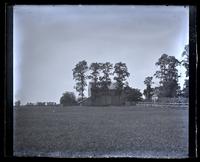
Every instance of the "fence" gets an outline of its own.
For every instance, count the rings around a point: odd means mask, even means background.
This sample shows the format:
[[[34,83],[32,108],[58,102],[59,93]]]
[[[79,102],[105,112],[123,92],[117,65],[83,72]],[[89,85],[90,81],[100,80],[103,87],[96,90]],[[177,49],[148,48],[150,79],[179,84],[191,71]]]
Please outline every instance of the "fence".
[[[188,98],[180,97],[168,98],[170,97],[162,97],[158,98],[157,102],[160,103],[188,103],[189,99]]]
[[[152,106],[155,107],[189,107],[189,103],[188,102],[184,103],[160,103],[146,102],[139,102],[135,105],[139,106],[148,107]]]

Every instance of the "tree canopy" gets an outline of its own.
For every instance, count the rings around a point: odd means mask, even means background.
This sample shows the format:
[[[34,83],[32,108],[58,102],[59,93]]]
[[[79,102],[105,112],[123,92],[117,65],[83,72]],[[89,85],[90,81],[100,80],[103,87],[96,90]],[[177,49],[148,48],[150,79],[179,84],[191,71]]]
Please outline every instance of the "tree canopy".
[[[93,84],[93,88],[97,88],[99,80],[101,68],[101,63],[99,63],[95,62],[97,63],[92,63],[89,68],[89,69],[91,72],[89,76],[87,77],[92,80]]]
[[[87,86],[87,82],[86,81],[87,77],[86,73],[88,70],[87,62],[84,60],[82,61],[81,61],[77,64],[76,65],[74,69],[72,70],[73,72],[73,78],[76,82],[75,88],[78,92],[82,99],[84,98],[84,94],[85,86]]]
[[[180,62],[173,56],[168,56],[167,54],[163,54],[158,60],[156,63],[156,66],[160,67],[159,68],[154,75],[156,78],[160,79],[160,92],[159,96],[164,97],[175,97],[179,88],[178,82],[178,78],[180,77],[178,74],[177,66],[181,65],[180,64]]]
[[[129,78],[130,74],[128,71],[128,69],[125,63],[119,62],[120,63],[116,63],[114,67],[114,72],[112,73],[116,76],[114,76],[114,80],[116,81],[116,86],[119,92],[121,92],[126,84],[127,83],[126,80],[128,76]]]
[[[153,88],[151,87],[153,83],[152,79],[154,78],[152,77],[146,77],[144,83],[146,85],[146,89],[144,89],[143,94],[144,94],[146,99],[149,100],[151,100],[151,98],[153,95]]]
[[[108,89],[108,85],[109,87],[111,83],[111,79],[110,76],[113,75],[112,71],[111,70],[113,69],[113,65],[109,62],[105,62],[107,63],[103,63],[101,66],[101,70],[103,74],[104,75],[100,77],[101,88],[102,86],[104,89]]]
[[[189,78],[188,80],[189,74],[189,45],[186,45],[182,54],[182,58],[183,56],[184,58],[182,61],[182,63],[186,70],[186,77],[183,90],[182,91],[184,97],[189,97]]]
[[[60,99],[60,104],[62,104],[64,106],[70,106],[77,105],[76,98],[73,92],[66,92],[64,93],[63,93],[61,98]]]
[[[183,56],[184,58],[182,61],[182,63],[186,70],[186,77],[190,76],[189,75],[189,45],[186,45],[182,54],[182,58]]]
[[[132,102],[133,101],[138,102],[136,101],[141,101],[142,99],[142,94],[139,89],[132,88],[128,86],[125,87],[125,92],[126,100]]]

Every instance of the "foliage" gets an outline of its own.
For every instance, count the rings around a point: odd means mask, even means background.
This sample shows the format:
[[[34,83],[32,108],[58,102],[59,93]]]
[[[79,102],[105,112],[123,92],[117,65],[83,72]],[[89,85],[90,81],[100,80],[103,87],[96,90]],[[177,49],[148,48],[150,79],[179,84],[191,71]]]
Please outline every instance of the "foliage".
[[[162,97],[175,97],[179,94],[176,93],[178,92],[180,87],[179,86],[176,80],[169,80],[167,83],[166,81],[164,85],[159,87],[159,92],[160,90],[159,96]]]
[[[87,77],[92,80],[93,84],[93,88],[97,88],[98,86],[99,77],[101,68],[101,63],[92,63],[89,68],[90,71],[91,69],[91,72],[89,76]]]
[[[186,45],[184,50],[182,54],[182,55],[184,58],[182,61],[183,66],[186,68],[186,77],[189,77],[189,45]],[[184,97],[189,97],[189,79],[185,79],[184,87],[182,91]]]
[[[153,88],[151,88],[151,87],[153,83],[152,79],[154,78],[152,77],[146,77],[144,83],[147,87],[146,88],[145,90],[144,88],[143,94],[144,94],[146,99],[149,100],[150,100],[153,95]]]
[[[185,79],[184,87],[182,91],[184,97],[188,98],[189,96],[189,79]]]
[[[21,101],[19,100],[18,100],[15,102],[15,106],[20,106],[21,105]]]
[[[159,96],[162,97],[175,97],[179,88],[178,82],[178,78],[180,77],[178,74],[177,66],[181,64],[180,63],[174,56],[168,56],[167,54],[163,54],[156,63],[156,64],[160,69],[153,75],[157,78],[160,79],[160,85],[159,89],[160,93]]]
[[[153,80],[152,82],[153,77],[146,77],[144,83],[145,85],[150,86],[153,84]]]
[[[63,106],[68,106],[77,105],[76,99],[74,93],[72,92],[67,92],[63,93],[62,97],[60,99],[60,104],[65,105]]]
[[[132,101],[141,101],[142,99],[142,94],[139,89],[135,89],[128,86],[126,87],[125,88],[125,92],[126,100],[131,102]]]
[[[107,62],[102,64],[101,63],[101,68],[103,75],[104,76],[100,77],[100,83],[101,87],[105,88],[103,89],[108,89],[108,87],[109,87],[111,83],[111,79],[110,76],[114,74],[110,71],[113,69],[113,65],[109,62]]]
[[[82,99],[84,98],[84,94],[85,86],[87,86],[87,85],[86,81],[87,77],[86,73],[88,70],[87,62],[84,60],[82,61],[81,61],[77,64],[76,65],[74,69],[72,70],[73,72],[73,79],[75,79],[76,83],[75,89],[79,92],[79,97],[80,95]]]
[[[41,106],[45,106],[46,104],[46,102],[37,102],[36,105]]]
[[[116,63],[114,67],[114,71],[113,74],[115,75],[114,80],[116,81],[116,85],[119,92],[121,93],[121,91],[122,91],[125,84],[126,84],[126,80],[128,76],[129,78],[130,74],[128,71],[128,69],[125,63],[119,62],[120,63]]]
[[[184,58],[182,61],[183,66],[186,68],[186,77],[190,76],[189,75],[189,45],[186,45],[184,50],[182,54],[182,58],[183,56]]]

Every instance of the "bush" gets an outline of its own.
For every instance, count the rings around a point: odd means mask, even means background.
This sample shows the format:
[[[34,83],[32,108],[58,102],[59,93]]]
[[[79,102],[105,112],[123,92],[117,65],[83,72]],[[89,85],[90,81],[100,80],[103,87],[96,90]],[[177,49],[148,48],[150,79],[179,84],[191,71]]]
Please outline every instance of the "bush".
[[[125,89],[126,97],[126,101],[132,102],[135,101],[133,102],[142,101],[142,94],[139,89],[135,89],[130,87],[128,87]]]
[[[15,106],[20,106],[21,104],[20,100],[19,100],[15,102]]]
[[[73,92],[66,92],[64,93],[63,93],[62,97],[60,99],[60,104],[62,104],[64,106],[70,106],[77,105],[76,98]]]
[[[44,102],[37,102],[36,105],[39,106],[45,106],[47,104]]]

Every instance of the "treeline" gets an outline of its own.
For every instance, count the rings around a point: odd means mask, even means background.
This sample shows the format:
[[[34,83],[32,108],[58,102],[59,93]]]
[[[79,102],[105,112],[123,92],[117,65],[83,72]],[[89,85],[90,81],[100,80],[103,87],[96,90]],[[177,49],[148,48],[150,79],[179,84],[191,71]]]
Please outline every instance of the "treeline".
[[[23,106],[55,106],[59,105],[55,102],[38,102],[34,103],[30,102],[28,102]],[[17,101],[15,101],[15,106],[21,106],[21,101],[19,100]]]
[[[88,78],[93,84],[93,88],[100,88],[106,91],[113,82],[119,94],[125,91],[126,93],[126,97],[128,101],[138,101],[142,100],[142,95],[139,89],[130,87],[127,79],[130,75],[127,67],[125,63],[120,62],[113,64],[109,62],[101,63],[96,62],[92,63],[88,66],[87,62],[84,60],[79,62],[78,62],[72,70],[73,72],[73,78],[75,81],[75,88],[79,95],[79,98],[77,99],[73,92],[65,92],[60,99],[60,104],[76,105],[80,101],[85,99],[84,91],[86,90],[87,82]],[[144,79],[144,83],[146,87],[143,92],[144,96],[145,96],[145,100],[151,100],[153,95],[155,94],[159,97],[166,97],[171,98],[178,97],[182,97],[189,98],[189,45],[186,45],[182,54],[183,59],[180,61],[173,56],[170,56],[166,54],[162,54],[161,56],[155,64],[159,68],[152,76],[148,76]],[[186,70],[185,75],[186,79],[184,85],[182,90],[177,80],[181,77],[178,73],[178,66],[184,66]],[[159,85],[155,85],[153,79],[159,79]],[[20,100],[15,102],[15,105],[19,106],[21,105]],[[46,105],[54,105],[55,103],[50,102]],[[35,105],[45,105],[39,102]],[[31,103],[27,103],[27,105],[34,105]]]
[[[134,89],[128,86],[128,82],[126,81],[130,74],[127,67],[125,63],[119,62],[113,65],[113,64],[109,62],[101,63],[97,63],[99,62],[91,63],[89,67],[87,63],[84,59],[83,61],[81,61],[76,64],[74,69],[72,69],[73,73],[73,79],[74,79],[76,83],[74,88],[75,88],[78,93],[80,97],[76,100],[75,101],[75,96],[72,92],[67,92],[63,93],[63,95],[60,100],[61,103],[68,103],[68,105],[74,105],[80,101],[83,101],[85,98],[84,92],[86,89],[87,84],[87,80],[90,80],[92,83],[92,87],[90,87],[94,90],[97,89],[101,89],[105,92],[108,91],[110,85],[114,82],[114,86],[115,86],[120,96],[122,92],[126,87],[127,96],[128,94],[127,98],[131,98],[132,95],[135,94],[134,99],[142,100],[142,95],[138,89]]]
[[[173,56],[169,56],[166,54],[161,55],[161,56],[155,64],[158,68],[158,69],[154,74],[153,76],[149,76],[145,78],[144,84],[146,85],[146,89],[144,89],[143,94],[144,94],[146,99],[150,101],[153,94],[157,94],[159,98],[160,97],[166,97],[170,98],[179,97],[183,97],[188,98],[189,94],[189,78],[188,80],[189,74],[189,45],[186,45],[184,50],[182,54],[183,60],[179,61]],[[184,66],[186,70],[185,75],[186,79],[185,80],[184,86],[182,90],[177,80],[181,77],[178,73],[178,69],[176,69],[180,66]],[[155,86],[153,89],[152,87],[154,83],[153,80],[154,77],[158,79],[159,81],[159,86]]]
[[[111,78],[113,75],[113,78],[115,86],[119,92],[120,93],[126,85],[127,86],[128,86],[128,82],[125,80],[130,76],[130,72],[129,74],[128,69],[125,63],[120,62],[116,63],[113,67],[113,64],[109,62],[104,63],[100,63],[94,62],[96,63],[91,63],[89,67],[88,66],[86,61],[84,60],[76,64],[74,69],[72,69],[73,73],[73,78],[76,82],[75,88],[81,98],[81,100],[83,100],[85,95],[84,94],[85,88],[87,85],[87,84],[86,80],[89,79],[93,84],[93,89],[97,88],[101,88],[105,90],[107,90],[109,86],[110,86],[112,82],[112,78]]]
[[[85,60],[78,62],[72,70],[73,72],[73,78],[75,81],[75,88],[79,95],[79,97],[77,100],[74,94],[70,92],[64,93],[60,101],[63,102],[65,97],[69,100],[68,102],[72,104],[77,104],[77,102],[85,99],[84,91],[86,90],[87,82],[88,78],[93,84],[93,88],[100,88],[106,91],[110,85],[114,82],[114,84],[119,94],[125,91],[127,95],[126,96],[128,101],[137,101],[142,100],[142,95],[139,89],[130,87],[127,79],[130,75],[127,68],[126,63],[119,62],[113,65],[113,64],[109,62],[101,63],[96,62],[92,63],[88,66],[87,62]],[[184,50],[182,54],[183,60],[180,61],[173,56],[170,56],[166,54],[162,54],[161,56],[155,64],[159,69],[151,76],[147,76],[144,81],[146,87],[143,92],[144,96],[145,96],[145,100],[151,100],[153,95],[155,94],[159,97],[166,97],[170,98],[179,97],[189,97],[189,78],[188,80],[189,72],[189,45],[186,45]],[[177,68],[180,66],[184,66],[186,70],[185,76],[186,76],[185,82],[184,84],[184,88],[181,90],[178,80],[180,76]],[[154,82],[153,79],[159,79],[159,85],[154,87]]]

